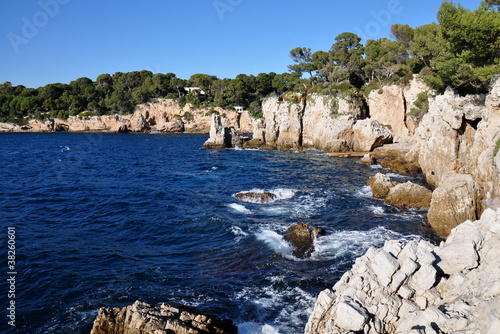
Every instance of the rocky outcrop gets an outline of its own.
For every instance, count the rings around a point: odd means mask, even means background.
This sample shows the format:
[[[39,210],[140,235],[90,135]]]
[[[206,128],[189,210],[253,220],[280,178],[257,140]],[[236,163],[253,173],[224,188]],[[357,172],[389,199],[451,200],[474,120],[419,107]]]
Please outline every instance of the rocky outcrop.
[[[470,174],[458,174],[454,172],[450,172],[443,180],[442,185],[435,190],[433,195],[432,200],[428,214],[428,221],[431,226],[438,233],[445,236],[449,234],[451,230],[462,222],[468,220],[475,220],[481,207],[479,200],[479,190],[477,185]]]
[[[221,117],[217,114],[213,114],[212,117],[211,127],[210,129],[209,138],[204,144],[204,148],[226,148],[226,132],[224,126],[223,128]]]
[[[429,98],[429,111],[423,118],[414,138],[415,142],[413,149],[407,155],[408,160],[416,160],[421,167],[427,182],[436,189],[435,197],[447,191],[438,188],[447,186],[445,181],[450,172],[470,175],[477,186],[478,191],[475,199],[467,203],[463,201],[455,203],[466,206],[455,210],[471,212],[476,212],[475,220],[484,208],[477,206],[481,199],[490,200],[500,196],[500,158],[498,154],[497,144],[500,139],[500,78],[493,83],[490,95],[470,95],[463,97],[456,94],[452,89],[448,89],[444,94]],[[454,227],[447,223],[442,231],[448,231]],[[450,218],[458,223],[463,217]]]
[[[474,222],[468,221],[455,228],[445,242],[436,247],[425,241],[404,243],[399,241],[389,241],[380,249],[371,248],[365,255],[357,259],[351,270],[345,273],[332,289],[327,289],[320,293],[305,329],[305,334],[329,334],[353,332],[361,332],[370,334],[383,333],[427,334],[434,333],[500,333],[500,270],[498,266],[500,235],[500,210],[487,209],[479,221]]]
[[[425,207],[429,207],[431,203],[432,193],[430,190],[420,185],[408,181],[408,182],[397,185],[391,188],[385,198],[385,202],[390,205],[401,207],[410,207],[414,208]]]
[[[305,148],[314,148],[323,150],[327,152],[342,152],[347,151],[353,147],[353,128],[355,121],[363,116],[363,110],[348,100],[336,97],[324,96],[313,94],[306,99],[305,109],[303,115],[303,123],[302,146]]]
[[[362,110],[348,101],[334,97],[322,96],[314,94],[306,98],[295,95],[287,98],[271,97],[264,100],[262,105],[265,128],[263,137],[259,133],[258,138],[263,139],[267,147],[277,147],[288,149],[316,148],[330,152],[342,152],[352,149],[353,143],[353,132],[352,128],[357,118],[362,116]]]
[[[249,191],[251,192],[240,192],[235,194],[234,196],[239,200],[243,202],[255,203],[260,204],[266,204],[274,202],[279,198],[276,194],[269,192],[255,192]]]
[[[413,107],[419,93],[429,91],[429,88],[416,76],[406,86],[396,85],[385,86],[380,89],[371,91],[368,97],[367,102],[370,113],[370,118],[384,125],[390,126],[394,134],[394,140],[397,142],[407,142],[412,141],[412,137],[418,124],[418,120],[409,114]]]
[[[381,125],[378,121],[370,119],[364,119],[356,122],[353,127],[353,133],[354,137],[353,146],[354,151],[365,152],[371,151],[374,149],[387,143],[391,143],[393,139],[393,135],[391,130],[385,126]]]
[[[160,306],[152,306],[142,302],[137,301],[132,305],[121,308],[101,308],[94,323],[91,334],[143,334],[147,333],[166,334],[172,333],[179,334],[235,334],[239,331],[230,320],[221,320],[201,313],[192,308],[182,307],[177,308],[164,304]]]
[[[314,240],[320,235],[324,235],[325,231],[319,228],[315,228],[311,229],[309,224],[300,222],[293,225],[285,231],[284,236],[284,240],[291,244],[294,249],[292,255],[298,258],[307,258],[311,256],[315,249],[314,246]]]
[[[391,181],[391,180],[386,174],[378,173],[374,176],[370,177],[367,183],[369,187],[370,186],[373,196],[379,198],[385,198],[389,193],[392,188],[398,184],[398,182]]]

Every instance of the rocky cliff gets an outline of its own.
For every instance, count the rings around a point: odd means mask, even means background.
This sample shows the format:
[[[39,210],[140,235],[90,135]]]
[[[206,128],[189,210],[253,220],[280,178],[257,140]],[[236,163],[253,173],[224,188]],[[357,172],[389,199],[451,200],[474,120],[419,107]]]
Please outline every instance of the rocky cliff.
[[[254,138],[265,144],[267,148],[293,149],[313,148],[323,150],[327,152],[369,151],[376,147],[392,141],[392,133],[389,128],[374,120],[362,120],[365,116],[363,109],[349,100],[336,97],[313,94],[306,97],[294,95],[282,97],[270,97],[264,100],[262,107],[263,111],[263,119],[254,121]]]
[[[412,109],[419,93],[426,92],[430,90],[416,75],[406,86],[398,85],[393,85],[387,86],[371,91],[368,97],[367,102],[369,109],[370,117],[384,125],[390,126],[394,134],[394,141],[399,142],[411,142],[415,131],[418,125],[418,121],[416,117],[412,115]]]
[[[67,119],[54,119],[44,122],[30,120],[27,125],[21,127],[10,124],[0,124],[0,132],[22,131],[31,132],[41,132],[64,131],[76,132],[95,131],[122,132],[142,132],[146,131],[167,132],[194,132],[209,133],[213,112],[223,115],[222,120],[224,126],[228,127],[232,126],[242,133],[251,133],[253,129],[252,120],[247,111],[240,113],[234,110],[226,110],[218,107],[211,110],[200,108],[194,108],[189,104],[182,106],[171,99],[158,99],[153,102],[139,105],[134,113],[129,115],[84,116],[85,112],[78,116],[72,116]]]
[[[367,334],[388,333],[426,334],[431,333],[500,333],[500,269],[497,262],[500,254],[500,210],[487,209],[477,222],[468,221],[455,228],[445,242],[437,248],[425,241],[404,243],[397,241],[389,241],[380,249],[371,248],[365,255],[357,259],[351,270],[344,274],[332,289],[327,289],[320,293],[305,329],[306,334],[325,334],[362,332]]]
[[[489,95],[470,95],[463,97],[456,94],[451,88],[443,94],[429,98],[429,111],[423,118],[415,133],[413,150],[407,155],[409,160],[416,160],[421,167],[427,182],[435,189],[429,215],[429,222],[440,234],[447,235],[453,227],[467,219],[477,219],[485,207],[484,202],[490,202],[500,196],[500,157],[497,153],[500,145],[500,78],[493,85]]]

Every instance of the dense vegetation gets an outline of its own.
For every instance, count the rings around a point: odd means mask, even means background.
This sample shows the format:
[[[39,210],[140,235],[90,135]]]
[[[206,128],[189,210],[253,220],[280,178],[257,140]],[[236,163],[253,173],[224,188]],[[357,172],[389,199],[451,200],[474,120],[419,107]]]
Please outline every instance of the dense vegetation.
[[[447,1],[443,2],[437,14],[439,24],[434,23],[414,28],[404,24],[396,24],[391,27],[393,40],[386,39],[368,40],[364,46],[359,35],[347,32],[338,35],[330,50],[312,52],[310,48],[298,47],[289,52],[294,64],[289,65],[290,73],[262,73],[256,76],[241,74],[232,79],[222,79],[206,74],[195,74],[187,80],[177,78],[174,73],[163,74],[146,71],[100,75],[95,81],[85,77],[77,79],[68,84],[54,83],[35,89],[22,86],[13,87],[8,81],[0,85],[0,121],[22,122],[28,117],[43,119],[50,117],[66,118],[71,115],[98,115],[133,112],[136,105],[157,98],[175,98],[181,103],[190,103],[195,107],[231,107],[240,105],[245,107],[258,117],[262,99],[272,93],[296,92],[305,95],[313,92],[351,97],[352,101],[361,103],[369,91],[390,83],[406,84],[416,73],[436,92],[442,92],[448,86],[452,86],[462,94],[486,92],[492,78],[500,73],[500,0],[486,0],[474,12]],[[425,109],[426,98],[422,96],[415,112]],[[193,92],[187,87],[199,87]]]

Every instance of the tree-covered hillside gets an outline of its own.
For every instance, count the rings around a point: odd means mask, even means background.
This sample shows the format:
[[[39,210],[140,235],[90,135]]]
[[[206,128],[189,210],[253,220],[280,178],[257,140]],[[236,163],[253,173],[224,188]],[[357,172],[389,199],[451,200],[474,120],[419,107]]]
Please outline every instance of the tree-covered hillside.
[[[437,14],[438,23],[433,23],[413,28],[405,24],[396,24],[391,27],[392,39],[369,40],[363,45],[360,37],[348,31],[337,36],[329,51],[313,51],[306,47],[297,47],[289,52],[294,64],[289,65],[290,73],[262,73],[256,76],[241,74],[232,79],[222,79],[206,74],[196,74],[187,79],[182,79],[171,73],[164,74],[141,71],[99,75],[95,81],[85,77],[79,78],[67,84],[55,83],[35,89],[22,86],[12,86],[8,81],[0,85],[0,121],[24,122],[28,118],[46,119],[56,117],[65,118],[71,115],[98,115],[133,112],[136,105],[158,98],[175,98],[181,103],[190,103],[195,107],[227,107],[242,106],[248,109],[256,116],[260,115],[262,99],[273,93],[297,92],[304,96],[312,92],[353,97],[352,101],[363,103],[364,97],[373,89],[389,83],[406,83],[417,73],[435,92],[442,92],[448,86],[452,86],[462,94],[486,92],[491,79],[500,73],[500,0],[488,0],[481,2],[478,8],[472,11],[448,1],[443,2]]]

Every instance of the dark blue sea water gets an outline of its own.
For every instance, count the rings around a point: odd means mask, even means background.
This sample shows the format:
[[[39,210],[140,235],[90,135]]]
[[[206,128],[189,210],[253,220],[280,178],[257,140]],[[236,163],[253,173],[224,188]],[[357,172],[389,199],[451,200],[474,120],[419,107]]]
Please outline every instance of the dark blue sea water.
[[[436,239],[435,235],[423,225],[425,212],[391,208],[372,198],[365,181],[378,170],[361,164],[358,159],[333,159],[318,151],[304,153],[245,150],[206,150],[201,147],[208,136],[188,134],[0,134],[0,208],[2,269],[0,333],[89,333],[99,306],[126,306],[138,299],[154,304],[163,302],[194,306],[205,312],[233,320],[243,333],[301,333],[318,293],[333,284],[352,264],[355,258],[372,246],[380,246],[388,239]],[[281,237],[282,232],[299,221],[325,228],[329,235],[319,238],[312,259],[300,260],[292,256],[290,247]],[[15,329],[7,324],[8,303],[7,232],[9,226],[16,227]],[[249,190],[272,191],[281,199],[269,205],[241,203],[234,197],[235,193]]]

